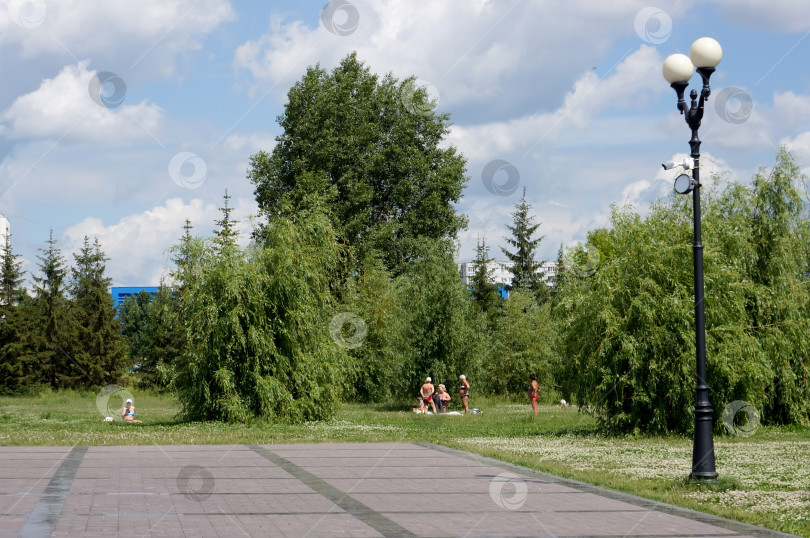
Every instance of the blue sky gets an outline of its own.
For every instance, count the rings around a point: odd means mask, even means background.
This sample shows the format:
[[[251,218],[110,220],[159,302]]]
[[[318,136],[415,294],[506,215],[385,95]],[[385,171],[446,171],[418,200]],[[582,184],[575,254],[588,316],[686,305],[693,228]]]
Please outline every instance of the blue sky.
[[[788,145],[805,171],[810,171],[810,2],[781,0],[713,1],[495,0],[405,0],[259,1],[197,0],[118,2],[84,0],[0,0],[0,210],[11,222],[13,248],[25,258],[27,270],[36,272],[36,251],[44,246],[51,228],[69,260],[86,235],[98,237],[110,259],[108,270],[116,285],[154,285],[166,274],[168,248],[178,240],[187,217],[199,234],[209,234],[227,188],[246,237],[256,210],[252,186],[244,176],[252,153],[272,150],[287,90],[316,62],[330,69],[353,50],[376,73],[418,77],[437,99],[439,111],[451,113],[454,125],[446,143],[456,145],[467,159],[468,184],[458,208],[469,216],[469,228],[460,235],[458,261],[472,259],[477,237],[484,236],[498,259],[512,210],[524,186],[544,236],[540,257],[552,259],[560,245],[585,239],[588,230],[606,224],[611,204],[631,203],[643,212],[655,198],[670,195],[674,173],[661,170],[661,161],[686,157],[690,132],[675,108],[675,95],[661,76],[661,63],[668,54],[687,51],[694,40],[707,35],[720,41],[725,54],[712,81],[713,92],[701,129],[704,178],[712,171],[746,182],[760,166],[770,167],[779,144]],[[104,81],[102,93],[91,94]]]

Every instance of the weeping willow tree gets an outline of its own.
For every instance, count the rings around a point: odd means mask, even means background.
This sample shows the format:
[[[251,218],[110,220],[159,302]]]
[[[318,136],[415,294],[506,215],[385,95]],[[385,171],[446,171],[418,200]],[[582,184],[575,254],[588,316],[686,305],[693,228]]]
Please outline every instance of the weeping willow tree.
[[[509,298],[505,301],[502,313],[496,318],[490,342],[490,358],[481,365],[483,381],[487,392],[525,400],[530,374],[535,374],[540,385],[542,398],[546,398],[553,384],[552,369],[554,358],[554,342],[557,328],[553,322],[550,313],[551,303],[538,304],[536,292],[529,289],[517,289],[510,292]]]
[[[332,227],[323,213],[316,210],[292,219],[274,218],[263,229],[263,244],[240,249],[233,238],[218,234],[214,241],[190,240],[183,244],[195,266],[184,268],[190,276],[181,299],[180,314],[185,326],[185,352],[176,365],[177,375],[175,383],[184,414],[194,420],[244,421],[256,417],[295,422],[324,419],[334,415],[344,388],[345,351],[328,336],[332,305],[329,280],[339,260],[339,250]]]
[[[588,247],[601,253],[594,271],[570,271],[557,295],[555,311],[559,335],[557,379],[565,395],[573,395],[582,404],[589,404],[604,426],[615,431],[687,432],[692,428],[695,376],[691,200],[680,196],[672,202],[655,205],[645,219],[628,209],[613,208],[609,227],[590,233]],[[707,373],[717,425],[721,424],[722,410],[734,400],[743,400],[759,408],[763,422],[807,424],[810,419],[810,315],[810,282],[807,275],[810,252],[810,226],[801,212],[801,191],[804,180],[790,155],[781,149],[772,170],[759,172],[750,185],[731,184],[708,193],[704,202],[703,235],[705,266]]]

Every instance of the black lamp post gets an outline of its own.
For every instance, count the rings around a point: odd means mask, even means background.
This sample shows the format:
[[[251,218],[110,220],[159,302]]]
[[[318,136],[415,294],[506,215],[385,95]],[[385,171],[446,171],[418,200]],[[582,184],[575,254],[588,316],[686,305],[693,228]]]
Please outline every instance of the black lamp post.
[[[663,64],[663,76],[677,92],[678,106],[692,132],[690,147],[693,160],[692,177],[681,175],[675,183],[675,190],[681,194],[693,193],[694,242],[693,247],[695,316],[696,372],[697,381],[694,414],[695,421],[691,478],[701,480],[715,480],[718,475],[715,469],[713,438],[713,410],[709,401],[709,387],[706,381],[706,361],[703,264],[703,248],[701,240],[700,188],[699,175],[700,140],[697,135],[703,115],[704,105],[710,94],[709,79],[722,57],[722,50],[718,42],[711,38],[703,37],[694,42],[690,50],[690,56],[675,54],[668,57]],[[702,78],[703,84],[699,98],[696,89],[690,92],[691,103],[688,107],[684,100],[684,93],[695,67]]]

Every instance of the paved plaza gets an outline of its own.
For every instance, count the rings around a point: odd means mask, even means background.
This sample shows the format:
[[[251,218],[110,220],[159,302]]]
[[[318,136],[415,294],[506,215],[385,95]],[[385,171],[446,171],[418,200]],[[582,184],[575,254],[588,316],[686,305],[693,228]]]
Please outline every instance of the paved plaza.
[[[785,536],[774,532],[621,494],[466,453],[428,444],[390,443],[382,444],[143,446],[89,447],[0,447],[0,536],[186,536],[195,538],[221,536],[776,536]]]

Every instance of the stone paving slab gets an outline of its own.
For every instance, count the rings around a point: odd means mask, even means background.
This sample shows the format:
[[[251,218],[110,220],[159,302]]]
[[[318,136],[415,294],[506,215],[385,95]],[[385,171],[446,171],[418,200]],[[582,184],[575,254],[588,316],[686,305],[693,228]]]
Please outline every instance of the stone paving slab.
[[[196,538],[231,536],[613,536],[781,536],[775,532],[626,495],[439,446],[417,443],[346,444],[81,447],[0,447],[0,536],[192,536]]]

